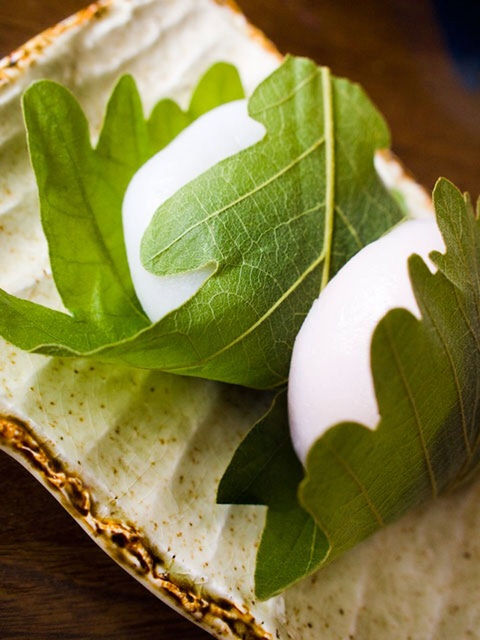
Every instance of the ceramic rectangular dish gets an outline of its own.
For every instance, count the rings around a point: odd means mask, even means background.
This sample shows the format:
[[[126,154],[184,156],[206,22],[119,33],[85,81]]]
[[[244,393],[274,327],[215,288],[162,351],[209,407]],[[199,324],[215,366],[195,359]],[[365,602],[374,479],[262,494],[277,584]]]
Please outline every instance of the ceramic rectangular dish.
[[[79,361],[50,359],[20,352],[0,339],[0,446],[27,468],[56,497],[86,531],[113,558],[158,597],[220,639],[269,640],[373,640],[454,640],[480,638],[480,484],[415,512],[366,541],[332,565],[274,599],[259,603],[252,594],[255,556],[265,514],[265,508],[215,505],[216,485],[239,441],[261,409],[246,391],[211,382]],[[201,74],[214,62],[222,59],[236,64],[248,92],[278,65],[282,57],[271,43],[247,21],[232,3],[209,0],[102,0],[37,37],[0,62],[0,286],[8,291],[57,308],[62,308],[50,276],[46,244],[41,230],[35,184],[28,158],[20,106],[21,93],[33,80],[46,77],[65,83],[79,99],[97,135],[110,91],[121,73],[132,73],[138,83],[147,113],[158,99],[169,95],[184,104]],[[408,177],[395,159],[385,154],[377,158],[378,168],[387,183],[403,192],[409,207],[431,210],[427,195]]]

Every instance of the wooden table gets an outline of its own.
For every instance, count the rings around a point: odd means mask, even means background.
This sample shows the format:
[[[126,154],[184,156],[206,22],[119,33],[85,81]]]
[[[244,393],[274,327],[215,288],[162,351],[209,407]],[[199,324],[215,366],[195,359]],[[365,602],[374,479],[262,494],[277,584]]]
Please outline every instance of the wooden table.
[[[246,14],[284,51],[307,55],[331,67],[335,73],[358,81],[366,88],[389,122],[393,137],[393,147],[421,182],[430,188],[439,175],[447,176],[463,189],[468,189],[476,196],[480,191],[480,95],[469,92],[462,84],[447,54],[430,3],[426,0],[389,0],[364,0],[361,4],[347,0],[239,0]],[[114,638],[118,640],[198,640],[210,637],[166,607],[125,573],[90,540],[43,488],[6,455],[0,454],[0,638],[33,640]],[[84,0],[0,0],[0,56],[7,53],[34,34],[83,6]]]

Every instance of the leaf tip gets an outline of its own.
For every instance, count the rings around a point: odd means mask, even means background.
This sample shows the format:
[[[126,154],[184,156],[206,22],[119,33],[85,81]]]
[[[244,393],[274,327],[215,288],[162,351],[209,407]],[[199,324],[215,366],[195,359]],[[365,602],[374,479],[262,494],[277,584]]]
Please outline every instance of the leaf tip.
[[[44,100],[45,98],[49,99],[54,95],[56,100],[58,96],[67,94],[69,97],[73,98],[73,96],[67,88],[55,81],[47,79],[42,79],[32,82],[24,92],[21,99],[23,110],[31,106],[38,100]]]
[[[437,206],[439,198],[447,196],[458,196],[463,197],[459,189],[448,179],[444,177],[439,177],[436,182],[432,193],[434,205]]]

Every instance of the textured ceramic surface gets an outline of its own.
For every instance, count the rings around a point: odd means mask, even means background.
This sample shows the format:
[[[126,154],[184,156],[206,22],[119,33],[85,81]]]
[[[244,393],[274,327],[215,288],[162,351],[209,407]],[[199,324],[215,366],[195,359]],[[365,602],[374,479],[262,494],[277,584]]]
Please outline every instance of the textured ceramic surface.
[[[234,449],[262,407],[248,392],[209,382],[70,360],[66,361],[27,355],[0,341],[0,445],[39,478],[108,553],[153,592],[219,638],[319,640],[323,639],[456,640],[480,637],[480,507],[480,484],[410,515],[371,538],[325,570],[289,590],[285,595],[260,604],[253,596],[253,564],[265,512],[264,508],[216,506],[216,485]],[[78,96],[91,122],[93,137],[98,131],[108,94],[120,73],[131,72],[137,79],[147,112],[160,97],[171,96],[185,103],[200,74],[215,60],[230,60],[239,67],[245,86],[250,90],[280,62],[275,49],[229,4],[207,0],[113,0],[97,4],[42,35],[0,64],[0,287],[51,306],[61,307],[50,276],[45,241],[41,232],[35,186],[27,155],[19,102],[22,91],[35,78],[48,77],[64,82]],[[409,206],[429,214],[431,205],[424,191],[413,183],[389,154],[377,158],[378,167],[388,184],[402,191]]]

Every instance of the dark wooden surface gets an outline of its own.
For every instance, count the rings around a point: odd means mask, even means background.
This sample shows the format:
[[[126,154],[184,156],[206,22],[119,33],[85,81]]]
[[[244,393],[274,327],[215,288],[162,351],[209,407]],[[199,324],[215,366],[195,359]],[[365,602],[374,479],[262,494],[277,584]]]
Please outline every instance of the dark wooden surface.
[[[331,67],[335,73],[361,82],[387,118],[393,134],[393,147],[421,182],[430,188],[439,175],[446,176],[475,195],[480,192],[480,96],[470,92],[463,86],[445,50],[441,34],[429,0],[367,0],[357,3],[345,0],[239,0],[247,15],[284,51],[307,55]],[[97,548],[54,500],[22,468],[0,453],[0,638],[33,640],[106,638],[147,640],[200,640],[209,637],[163,605],[125,573]],[[0,0],[0,56],[7,53],[34,34],[84,5],[83,0]]]

